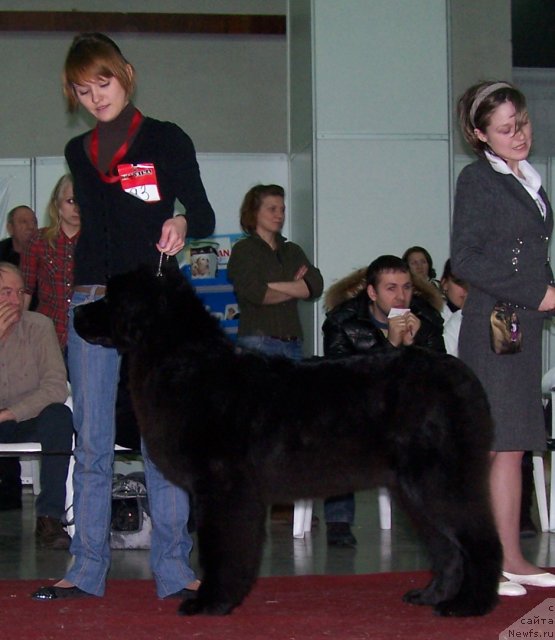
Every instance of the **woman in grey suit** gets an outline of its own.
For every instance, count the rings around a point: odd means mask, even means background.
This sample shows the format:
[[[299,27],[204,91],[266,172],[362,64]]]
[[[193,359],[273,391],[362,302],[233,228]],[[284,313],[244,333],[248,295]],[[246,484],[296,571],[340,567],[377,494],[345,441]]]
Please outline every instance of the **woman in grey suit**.
[[[459,342],[459,355],[476,373],[487,391],[495,425],[490,482],[493,510],[504,553],[503,574],[500,578],[499,591],[501,595],[525,595],[524,585],[555,587],[555,575],[543,572],[524,558],[520,549],[519,524],[521,493],[521,460],[524,450],[545,450],[546,439],[541,400],[541,346],[543,321],[555,308],[555,288],[547,254],[553,223],[553,213],[538,172],[526,161],[533,140],[524,95],[507,82],[483,82],[468,89],[459,100],[458,111],[463,134],[479,159],[462,170],[457,183],[451,253],[453,272],[469,283],[469,292],[465,304]],[[522,352],[498,356],[490,347],[490,315],[496,302],[510,303],[517,312],[522,333]]]

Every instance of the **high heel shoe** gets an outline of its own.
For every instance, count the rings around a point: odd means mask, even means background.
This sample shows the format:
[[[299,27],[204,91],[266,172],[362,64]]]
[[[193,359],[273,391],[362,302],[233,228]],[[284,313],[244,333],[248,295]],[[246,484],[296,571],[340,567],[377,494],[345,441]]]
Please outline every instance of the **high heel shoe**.
[[[553,588],[555,587],[555,575],[547,572],[544,573],[527,575],[515,574],[503,571],[502,574],[508,581],[520,585],[529,585],[529,586]]]

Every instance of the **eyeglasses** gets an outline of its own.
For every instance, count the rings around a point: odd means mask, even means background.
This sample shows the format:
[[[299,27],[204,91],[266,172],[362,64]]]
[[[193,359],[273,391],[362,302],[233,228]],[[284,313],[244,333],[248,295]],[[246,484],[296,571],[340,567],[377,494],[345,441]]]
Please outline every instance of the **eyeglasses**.
[[[22,297],[25,293],[25,289],[23,288],[18,289],[14,289],[10,287],[3,287],[5,288],[0,288],[0,299],[6,299],[10,297],[13,293],[15,293],[17,297]]]

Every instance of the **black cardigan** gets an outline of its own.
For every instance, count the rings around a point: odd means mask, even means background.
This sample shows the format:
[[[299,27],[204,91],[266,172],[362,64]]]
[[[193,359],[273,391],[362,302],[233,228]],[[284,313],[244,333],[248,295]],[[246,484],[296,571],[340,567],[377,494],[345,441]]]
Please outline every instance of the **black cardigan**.
[[[135,164],[148,162],[154,163],[161,200],[156,203],[148,203],[124,192],[119,182],[109,184],[102,180],[86,153],[84,143],[87,133],[70,140],[65,149],[65,156],[74,180],[74,192],[81,211],[81,232],[75,255],[74,285],[105,284],[109,276],[131,270],[142,264],[157,266],[160,255],[156,248],[164,221],[173,216],[175,199],[179,199],[185,207],[188,226],[187,236],[200,238],[212,235],[215,224],[215,217],[202,183],[194,147],[190,138],[176,124],[145,118],[134,140],[121,162]]]

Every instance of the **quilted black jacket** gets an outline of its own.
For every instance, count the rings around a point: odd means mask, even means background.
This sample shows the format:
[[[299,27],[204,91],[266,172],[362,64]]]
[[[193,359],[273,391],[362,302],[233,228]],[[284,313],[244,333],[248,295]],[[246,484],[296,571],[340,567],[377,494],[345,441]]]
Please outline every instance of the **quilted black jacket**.
[[[355,297],[348,299],[334,308],[329,312],[323,325],[324,343],[324,355],[332,356],[362,355],[377,347],[395,348],[387,339],[381,330],[371,321],[369,313],[369,300],[365,289]],[[418,295],[414,295],[410,306],[411,310],[421,321],[421,327],[416,335],[414,344],[440,352],[445,353],[445,348],[443,338],[443,320],[440,314],[425,300]]]

